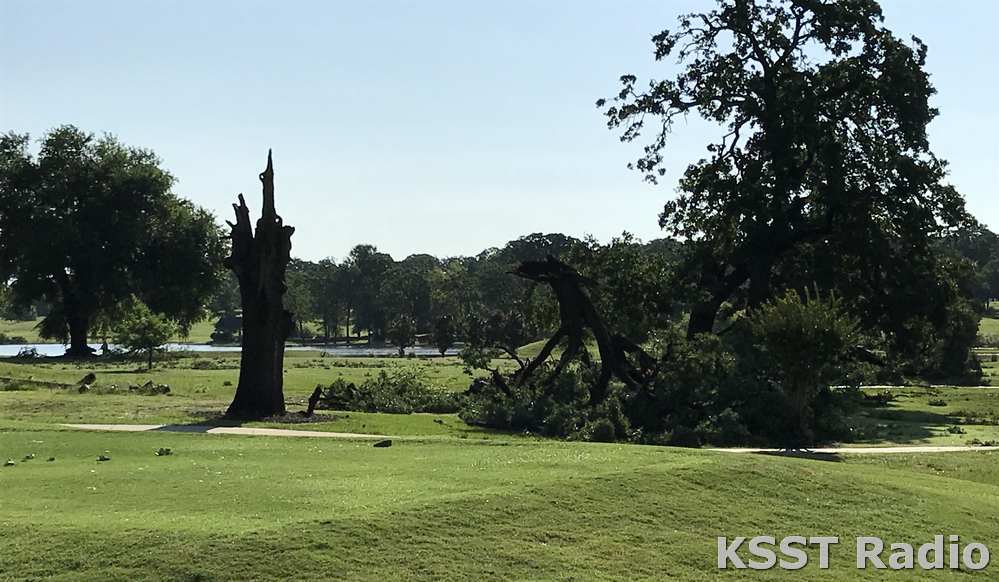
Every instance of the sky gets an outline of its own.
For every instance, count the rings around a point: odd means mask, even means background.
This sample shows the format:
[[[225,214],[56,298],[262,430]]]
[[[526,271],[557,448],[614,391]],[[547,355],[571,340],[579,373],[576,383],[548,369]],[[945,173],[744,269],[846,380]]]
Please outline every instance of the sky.
[[[153,149],[177,180],[175,192],[213,211],[220,220],[232,218],[231,202],[243,191],[254,214],[260,211],[259,175],[273,147],[278,211],[295,230],[292,255],[307,259],[342,258],[357,243],[371,243],[398,259],[420,251],[440,256],[470,255],[531,232],[560,232],[604,241],[626,230],[646,240],[661,236],[656,218],[685,166],[703,155],[705,145],[720,135],[719,129],[695,119],[677,125],[666,158],[668,175],[655,187],[625,166],[639,154],[639,144],[621,144],[593,103],[614,94],[621,74],[665,78],[678,71],[674,62],[654,63],[650,38],[682,13],[711,8],[708,0],[508,0],[497,2],[383,0],[379,2],[141,0],[0,0],[0,131],[29,132],[34,138],[63,123],[93,132],[114,134],[126,144]],[[966,197],[970,211],[991,229],[999,231],[999,51],[994,42],[999,3],[992,0],[884,0],[885,23],[900,36],[918,35],[930,46],[927,68],[938,91],[932,102],[942,113],[930,126],[931,147],[952,165],[950,180]]]

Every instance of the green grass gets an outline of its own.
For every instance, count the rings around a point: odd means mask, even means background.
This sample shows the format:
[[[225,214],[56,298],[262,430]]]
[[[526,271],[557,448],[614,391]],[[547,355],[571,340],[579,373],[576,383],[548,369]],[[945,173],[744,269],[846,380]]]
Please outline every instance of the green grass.
[[[979,334],[986,336],[994,336],[999,337],[999,319],[984,317],[980,320],[979,327]]]
[[[41,339],[36,328],[41,319],[37,319],[28,321],[0,320],[0,332],[10,336],[22,336],[30,343],[51,343],[51,340]],[[210,318],[198,322],[193,325],[187,336],[177,335],[170,341],[189,343],[208,343],[211,339],[211,334],[214,330],[215,318]],[[100,343],[100,338],[91,337],[91,342]]]
[[[183,355],[158,364],[149,372],[139,362],[64,361],[59,359],[24,362],[13,359],[0,359],[0,426],[40,427],[71,423],[189,424],[214,422],[231,400],[238,377],[238,353]],[[358,384],[382,371],[391,371],[403,367],[420,369],[432,385],[448,390],[465,390],[471,380],[457,358],[342,358],[320,357],[318,352],[295,351],[286,353],[285,394],[291,412],[305,409],[307,399],[317,384],[328,384],[338,377]],[[374,434],[446,436],[461,438],[492,438],[493,434],[464,424],[453,414],[422,414],[402,415],[349,412],[322,412],[320,421],[292,426],[297,429]],[[128,384],[141,385],[148,381],[170,385],[171,394],[163,396],[143,396],[127,393]],[[97,380],[91,392],[80,394],[73,385],[89,372],[95,372]],[[245,425],[289,428],[288,423],[254,422]],[[60,389],[38,388],[45,381],[71,385]],[[112,385],[117,385],[120,393],[103,393]],[[216,369],[194,369],[206,365]]]
[[[0,433],[0,454],[18,459],[30,452],[36,459],[0,469],[3,497],[0,578],[16,580],[49,577],[55,580],[444,579],[713,580],[716,535],[839,535],[843,541],[827,570],[818,570],[814,562],[796,577],[811,580],[883,579],[884,573],[853,569],[851,538],[870,534],[917,544],[942,531],[994,544],[999,525],[999,455],[966,453],[946,458],[951,465],[983,467],[992,477],[969,480],[970,468],[943,476],[903,461],[851,460],[839,463],[638,446],[545,442],[474,444],[459,442],[400,442],[385,450],[361,442],[152,433],[116,434],[20,430]],[[781,579],[782,572],[729,572],[726,578]],[[953,574],[926,572],[920,579],[949,579]],[[175,454],[157,458],[154,449],[170,447]],[[96,462],[101,453],[112,460]]]
[[[909,444],[934,445],[967,445],[974,439],[999,442],[999,388],[991,387],[896,387],[890,389],[896,400],[886,407],[866,407],[852,419],[856,436],[854,444],[867,446],[874,445]],[[880,388],[867,390],[871,392],[882,392]]]
[[[63,423],[159,423],[182,424],[203,423],[218,417],[230,402],[238,376],[238,353],[175,356],[148,372],[140,362],[121,362],[44,360],[25,362],[0,358],[0,426],[11,423],[41,426]],[[963,445],[973,441],[999,441],[999,387],[900,387],[891,389],[898,400],[883,408],[865,407],[850,420],[855,436],[853,445]],[[317,384],[327,384],[338,378],[357,383],[380,373],[406,367],[420,369],[434,386],[450,390],[464,390],[470,382],[458,358],[346,358],[320,357],[318,352],[291,351],[286,354],[285,392],[290,411],[304,410],[307,398]],[[399,435],[430,435],[438,437],[485,438],[491,434],[465,425],[454,415],[394,415],[337,412],[327,413],[326,420],[294,427],[303,429]],[[73,389],[38,389],[41,382],[74,384],[91,370],[97,374],[96,391],[80,395]],[[128,384],[142,384],[150,380],[171,385],[170,396],[140,396],[127,393]],[[124,394],[96,394],[114,383]],[[251,426],[288,426],[276,423],[250,423]],[[995,371],[995,363],[986,362],[987,370]]]
[[[179,356],[146,373],[135,363],[0,360],[0,377],[12,378],[0,392],[0,462],[12,458],[14,467],[0,467],[0,580],[146,580],[360,579],[713,580],[716,535],[838,535],[842,539],[828,571],[811,565],[797,577],[810,580],[882,579],[883,573],[853,568],[851,540],[861,534],[918,544],[943,531],[994,545],[999,527],[999,454],[974,452],[945,455],[842,455],[838,462],[640,446],[556,442],[501,434],[466,426],[453,415],[396,415],[325,411],[318,422],[296,424],[257,422],[246,425],[406,436],[385,450],[362,441],[229,436],[169,432],[121,433],[80,432],[59,427],[62,422],[188,424],[207,422],[224,409],[235,388],[237,355]],[[861,444],[960,443],[994,426],[963,424],[967,435],[952,435],[944,429],[959,421],[982,421],[999,412],[999,391],[992,388],[896,388],[899,399],[887,408],[866,408],[856,423],[870,431]],[[314,385],[340,376],[354,381],[396,366],[419,366],[441,386],[460,390],[469,382],[456,358],[324,358],[313,352],[288,352],[286,389],[289,401],[302,403]],[[156,382],[172,384],[170,396],[86,393],[37,387],[39,381],[74,382],[94,370],[99,385]],[[781,579],[782,572],[726,572],[732,579]],[[920,579],[943,579],[951,574],[927,572]],[[152,453],[163,446],[175,453],[161,458]],[[946,407],[929,406],[929,400],[946,400]],[[215,369],[193,369],[205,360]]]

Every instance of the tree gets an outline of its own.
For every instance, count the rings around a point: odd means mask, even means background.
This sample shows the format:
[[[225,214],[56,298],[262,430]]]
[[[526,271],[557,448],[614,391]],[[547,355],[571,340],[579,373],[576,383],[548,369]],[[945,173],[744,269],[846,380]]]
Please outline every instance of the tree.
[[[293,317],[293,321],[297,329],[297,334],[300,339],[306,339],[305,324],[315,318],[315,299],[313,293],[315,274],[314,269],[315,265],[309,262],[296,259],[291,259],[286,278],[286,291],[284,302]]]
[[[390,321],[402,316],[412,320],[417,333],[429,331],[431,324],[432,296],[431,283],[435,273],[441,269],[436,258],[426,255],[413,255],[390,266],[384,274],[378,297],[381,312]]]
[[[442,356],[453,346],[456,339],[456,327],[452,318],[448,315],[442,315],[437,320],[434,325],[431,335],[431,340]]]
[[[183,329],[202,317],[204,304],[217,288],[225,249],[222,235],[211,214],[172,194],[173,177],[161,168],[159,159],[151,151],[124,146],[110,134],[99,139],[72,126],[62,126],[44,135],[38,155],[29,153],[29,136],[9,133],[0,137],[0,279],[9,283],[15,301],[22,306],[41,299],[53,305],[39,328],[46,337],[69,340],[68,356],[89,356],[94,351],[86,344],[93,321],[135,295],[154,311],[176,320]]]
[[[282,218],[276,213],[274,197],[274,173],[270,151],[266,168],[259,176],[262,183],[263,199],[261,218],[257,221],[255,233],[250,223],[249,210],[241,193],[238,197],[239,205],[233,204],[237,222],[229,224],[231,228],[232,251],[227,263],[237,276],[240,288],[243,330],[239,380],[234,399],[227,411],[227,416],[239,418],[257,418],[285,414],[285,407],[283,390],[283,360],[285,345],[292,323],[292,316],[283,306],[283,296],[285,292],[285,271],[290,260],[291,238],[295,228],[283,224]]]
[[[207,304],[207,308],[210,313],[217,316],[222,316],[228,314],[235,314],[240,308],[240,298],[238,281],[232,271],[227,271],[221,279],[220,285],[214,294],[210,298]]]
[[[116,344],[134,352],[147,351],[147,368],[151,369],[153,365],[153,355],[155,350],[167,342],[177,331],[176,326],[165,316],[152,312],[146,304],[135,298],[129,302],[113,329]]]
[[[389,341],[398,348],[399,355],[404,356],[406,347],[412,346],[415,342],[417,330],[415,319],[409,315],[403,314],[398,314],[390,322],[386,330],[386,336]]]
[[[333,259],[327,258],[316,263],[314,276],[310,280],[314,314],[321,320],[323,327],[323,337],[327,339],[337,337],[340,323],[349,310],[349,298],[343,287],[344,269],[337,265]]]
[[[383,338],[387,324],[387,318],[380,300],[380,294],[387,273],[394,263],[390,255],[379,252],[374,245],[357,245],[350,252],[347,262],[353,289],[353,297],[355,320],[355,332],[367,328],[370,338]]]
[[[674,54],[685,68],[674,79],[653,81],[643,90],[634,75],[621,76],[622,90],[610,101],[600,99],[610,127],[622,129],[622,141],[638,140],[649,120],[657,119],[656,133],[634,166],[653,182],[664,175],[663,156],[675,120],[693,112],[726,128],[722,137],[708,147],[708,155],[687,167],[676,198],[666,203],[659,223],[673,235],[694,242],[685,271],[696,281],[700,294],[691,311],[688,335],[712,331],[721,304],[732,300],[756,308],[773,295],[773,280],[801,249],[834,245],[849,257],[861,257],[853,266],[870,274],[901,257],[887,253],[870,254],[870,248],[902,248],[908,256],[931,256],[931,236],[966,220],[962,197],[943,181],[947,166],[930,151],[925,127],[938,113],[927,102],[934,91],[924,70],[927,47],[916,37],[907,45],[883,26],[880,6],[873,0],[830,2],[815,0],[786,0],[765,3],[754,0],[719,0],[716,10],[681,17],[676,32],[664,31],[653,37],[657,61]]]
[[[749,328],[762,355],[760,359],[769,363],[764,369],[770,383],[779,389],[784,398],[787,424],[785,445],[796,448],[812,445],[814,441],[814,402],[821,390],[828,389],[831,384],[845,381],[850,352],[858,340],[858,322],[844,313],[844,305],[835,297],[823,298],[808,292],[803,299],[798,293],[788,290],[784,296],[768,302],[749,315]]]
[[[664,328],[669,325],[675,299],[669,280],[675,267],[675,250],[667,251],[662,244],[651,246],[642,243],[629,233],[625,232],[604,245],[588,239],[586,246],[578,246],[570,255],[572,264],[578,268],[581,274],[595,283],[590,287],[589,293],[597,310],[620,334],[637,342],[645,342],[651,330]]]

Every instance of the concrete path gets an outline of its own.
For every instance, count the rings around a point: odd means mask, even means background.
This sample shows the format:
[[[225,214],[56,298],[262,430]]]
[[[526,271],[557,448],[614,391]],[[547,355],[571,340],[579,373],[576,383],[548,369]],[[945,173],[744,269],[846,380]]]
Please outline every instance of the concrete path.
[[[353,433],[297,430],[285,429],[217,426],[209,425],[166,425],[144,424],[62,424],[61,426],[84,430],[132,432],[172,432],[218,434],[289,437],[310,437],[352,439],[399,439],[404,437],[386,435]]]
[[[209,425],[120,424],[62,424],[61,426],[84,430],[130,432],[171,432],[287,437],[307,437],[353,439],[413,439],[442,438],[438,436],[412,436],[404,437],[387,435],[266,428],[213,426]],[[888,454],[941,453],[970,451],[999,451],[999,446],[933,446],[916,445],[912,446],[814,448],[806,451],[795,451],[802,454]],[[789,453],[785,450],[773,448],[713,448],[706,450],[731,453]]]

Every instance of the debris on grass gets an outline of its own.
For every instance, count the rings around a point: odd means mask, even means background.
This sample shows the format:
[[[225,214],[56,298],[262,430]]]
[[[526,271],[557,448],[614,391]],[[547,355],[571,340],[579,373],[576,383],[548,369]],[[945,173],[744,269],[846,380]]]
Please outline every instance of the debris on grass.
[[[387,440],[383,440],[376,442],[375,442],[373,446],[377,448],[382,448],[391,447],[392,445],[392,440],[390,439],[385,439]]]
[[[167,456],[172,454],[172,450],[169,448],[162,448],[162,447],[158,449],[153,453],[157,456]]]

